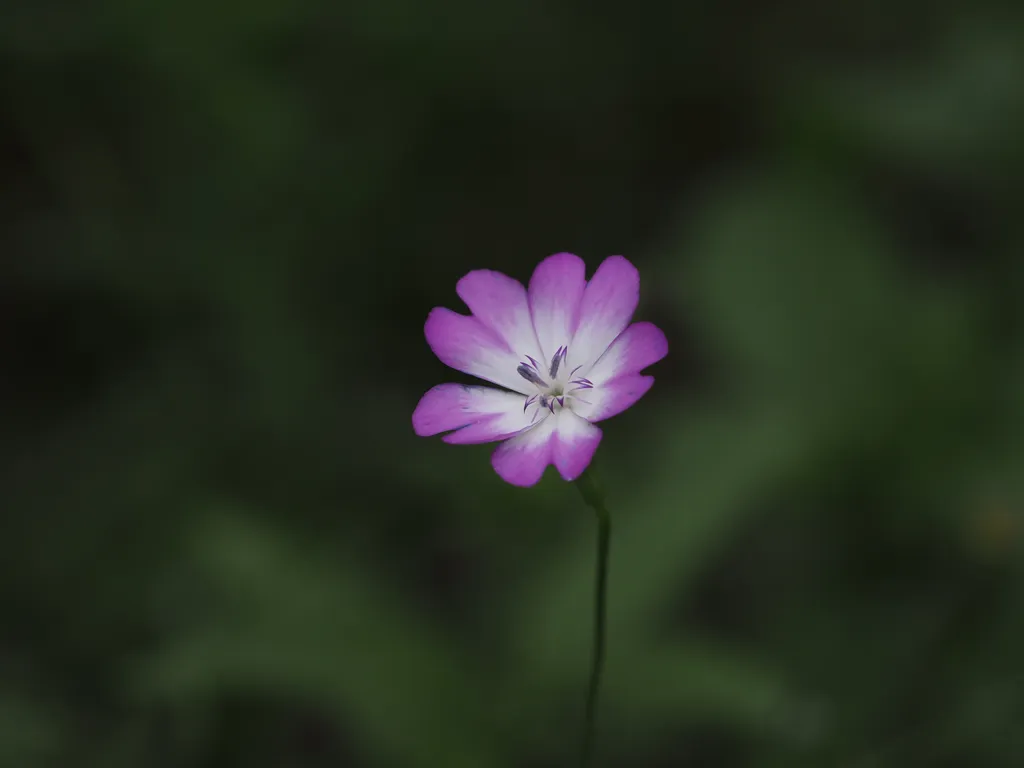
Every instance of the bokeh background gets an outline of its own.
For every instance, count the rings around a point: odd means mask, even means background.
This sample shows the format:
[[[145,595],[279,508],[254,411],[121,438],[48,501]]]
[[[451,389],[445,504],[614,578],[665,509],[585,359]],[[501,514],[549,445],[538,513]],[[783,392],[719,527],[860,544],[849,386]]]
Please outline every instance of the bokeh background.
[[[1017,4],[759,2],[628,4],[605,2],[425,3],[408,0],[169,2],[8,0],[0,13],[0,748],[2,768],[553,767],[575,763],[590,645],[594,521],[573,487],[550,473],[531,491],[505,486],[489,468],[490,446],[455,447],[413,436],[409,417],[421,393],[442,380],[465,380],[434,359],[421,332],[431,306],[462,308],[453,286],[471,268],[497,268],[525,281],[544,255],[572,250],[594,267],[608,254],[627,254],[643,275],[639,317],[665,328],[672,348],[641,404],[608,422],[596,465],[614,515],[607,671],[600,723],[601,766],[843,768],[1024,766],[1024,312],[1024,11]]]

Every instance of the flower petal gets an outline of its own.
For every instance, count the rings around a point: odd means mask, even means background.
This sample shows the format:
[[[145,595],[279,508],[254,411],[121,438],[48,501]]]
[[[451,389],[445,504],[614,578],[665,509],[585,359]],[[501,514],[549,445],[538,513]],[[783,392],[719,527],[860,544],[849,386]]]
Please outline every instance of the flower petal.
[[[529,425],[531,418],[524,413],[524,396],[487,387],[452,384],[443,384],[434,387],[423,396],[414,411],[412,419],[414,430],[419,436],[429,436],[452,430],[457,430],[443,438],[446,442],[455,443],[486,442],[501,439],[517,432]]]
[[[668,342],[663,332],[656,326],[648,322],[639,322],[631,325],[617,337],[586,375],[588,379],[598,386],[615,378],[627,374],[638,373],[648,366],[664,358],[668,351]]]
[[[502,339],[519,361],[527,355],[537,358],[541,356],[530,312],[527,292],[521,283],[499,272],[488,270],[475,270],[460,279],[455,290],[480,322]]]
[[[602,430],[568,409],[563,409],[557,415],[556,435],[553,445],[553,462],[564,480],[572,481],[578,478],[590,463],[602,437]]]
[[[540,480],[546,468],[552,461],[554,437],[557,419],[552,417],[547,417],[533,427],[507,440],[496,449],[492,456],[492,465],[500,477],[511,484],[523,487],[533,486]]]
[[[597,422],[611,417],[627,409],[640,399],[653,385],[655,377],[636,374],[625,374],[603,385],[587,391],[586,398],[591,404],[574,406],[574,410],[581,416],[590,422]]]
[[[501,413],[486,416],[478,421],[445,435],[442,439],[449,444],[471,444],[493,442],[511,437],[534,424],[535,409],[528,414],[523,406],[524,397],[509,393],[514,400],[510,408]]]
[[[558,349],[569,344],[578,325],[580,305],[586,284],[584,261],[571,253],[558,253],[544,259],[535,269],[529,283],[529,302],[533,323],[542,352],[541,359],[549,362]]]
[[[604,260],[586,286],[581,303],[579,324],[569,348],[569,366],[592,365],[628,325],[639,301],[639,275],[637,269],[623,256],[611,256]]]
[[[428,344],[442,362],[455,369],[519,392],[526,393],[528,385],[516,371],[519,360],[506,344],[475,317],[462,315],[445,308],[436,307],[428,315],[424,330]]]

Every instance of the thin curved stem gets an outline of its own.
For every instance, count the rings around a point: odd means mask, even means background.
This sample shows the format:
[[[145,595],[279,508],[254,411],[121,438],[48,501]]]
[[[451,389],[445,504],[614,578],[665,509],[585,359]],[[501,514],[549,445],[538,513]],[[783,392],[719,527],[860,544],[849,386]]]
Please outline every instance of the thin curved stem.
[[[588,470],[575,482],[585,501],[595,511],[598,525],[593,636],[591,670],[586,705],[584,729],[580,766],[586,768],[590,766],[593,747],[596,713],[602,675],[605,650],[606,601],[609,546],[611,529],[610,516],[604,501],[604,496]]]

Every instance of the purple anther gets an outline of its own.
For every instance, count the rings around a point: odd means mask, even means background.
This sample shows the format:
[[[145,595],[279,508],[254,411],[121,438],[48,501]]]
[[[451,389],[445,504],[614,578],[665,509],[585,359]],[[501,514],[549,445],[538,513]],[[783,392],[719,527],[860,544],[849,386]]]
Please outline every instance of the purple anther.
[[[541,378],[535,370],[523,363],[520,363],[516,371],[526,380],[538,386],[547,387],[547,383]]]
[[[524,408],[524,414],[529,407],[539,396],[535,395],[530,397],[525,401]]]
[[[563,346],[560,346],[552,358],[550,369],[550,377],[554,379],[557,375],[560,363],[564,361],[567,353],[567,348]]]
[[[539,372],[540,368],[538,361],[527,354],[526,357],[530,362],[535,370]]]

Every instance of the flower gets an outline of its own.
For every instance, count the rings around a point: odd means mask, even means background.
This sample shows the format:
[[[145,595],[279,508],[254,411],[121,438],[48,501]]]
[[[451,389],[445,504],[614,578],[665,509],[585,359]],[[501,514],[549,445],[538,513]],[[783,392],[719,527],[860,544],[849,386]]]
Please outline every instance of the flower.
[[[464,444],[504,441],[492,454],[492,467],[506,482],[523,487],[535,485],[552,462],[565,480],[574,481],[589,465],[603,434],[595,423],[628,409],[651,388],[654,379],[639,372],[667,355],[667,341],[661,330],[649,322],[629,323],[639,301],[639,272],[621,255],[606,258],[588,283],[583,260],[572,254],[559,252],[537,265],[527,289],[518,281],[492,270],[474,270],[457,282],[456,291],[473,314],[466,316],[438,306],[429,313],[424,332],[430,348],[444,364],[504,388],[441,383],[423,395],[411,417],[415,433],[424,437],[446,432],[445,443]]]

